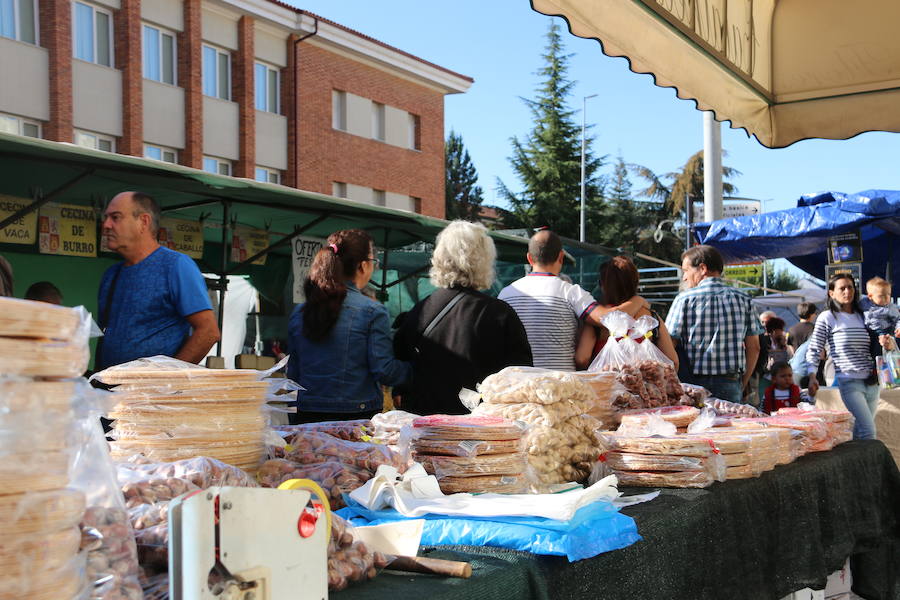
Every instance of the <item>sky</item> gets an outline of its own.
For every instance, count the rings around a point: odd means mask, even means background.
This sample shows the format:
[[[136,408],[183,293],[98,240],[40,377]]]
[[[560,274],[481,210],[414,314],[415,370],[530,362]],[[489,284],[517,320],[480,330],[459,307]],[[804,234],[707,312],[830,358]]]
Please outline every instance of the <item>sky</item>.
[[[495,192],[498,178],[514,191],[521,188],[508,162],[511,137],[525,138],[532,126],[531,114],[521,99],[534,97],[550,19],[532,10],[528,0],[457,0],[448,3],[431,0],[291,0],[292,4],[349,27],[429,61],[475,79],[468,92],[445,97],[445,135],[452,129],[460,134],[478,172],[486,203],[504,205]],[[570,97],[570,107],[577,110],[576,118],[580,124],[583,97],[598,94],[587,102],[586,118],[596,155],[609,155],[608,173],[620,153],[626,162],[644,165],[659,175],[680,168],[692,154],[703,148],[703,118],[693,102],[677,99],[674,90],[656,87],[650,75],[632,74],[625,59],[605,57],[596,41],[583,40],[568,33],[563,20],[559,19],[566,51],[571,53],[569,78],[577,82]],[[738,196],[764,200],[766,212],[793,207],[802,194],[830,190],[852,193],[873,188],[900,189],[896,166],[900,151],[900,134],[877,132],[862,134],[848,141],[806,140],[780,150],[767,149],[741,130],[722,124],[722,145],[727,154],[723,162],[743,173],[731,181],[738,187]],[[634,189],[641,189],[640,181],[633,179]]]

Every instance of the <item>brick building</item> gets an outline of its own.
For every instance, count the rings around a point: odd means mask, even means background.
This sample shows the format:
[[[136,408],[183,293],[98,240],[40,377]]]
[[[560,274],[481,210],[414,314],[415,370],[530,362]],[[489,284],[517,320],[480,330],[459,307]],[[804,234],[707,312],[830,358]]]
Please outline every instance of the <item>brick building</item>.
[[[333,22],[275,0],[0,0],[0,130],[181,164],[223,174],[257,179],[374,204],[444,217],[443,95],[464,92],[473,80],[416,57]]]

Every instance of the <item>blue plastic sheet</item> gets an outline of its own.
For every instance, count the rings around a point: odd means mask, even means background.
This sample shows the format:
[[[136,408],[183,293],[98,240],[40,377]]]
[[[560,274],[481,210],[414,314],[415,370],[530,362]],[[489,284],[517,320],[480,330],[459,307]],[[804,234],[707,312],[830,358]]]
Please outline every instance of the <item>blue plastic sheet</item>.
[[[869,190],[853,194],[827,192],[806,196],[800,199],[796,208],[751,216],[718,220],[714,222],[695,224],[695,230],[698,241],[717,247],[729,263],[755,261],[776,258],[787,258],[798,267],[818,278],[824,278],[827,261],[826,250],[829,237],[859,230],[863,243],[863,280],[876,276],[886,277],[886,263],[891,262],[890,276],[893,281],[900,277],[900,265],[895,258],[895,247],[900,230],[900,191],[880,190]]]
[[[510,517],[502,518],[456,517],[426,514],[421,545],[464,545],[489,546],[529,552],[536,554],[566,556],[570,562],[595,556],[601,553],[626,547],[642,539],[632,518],[622,514],[609,502],[597,501],[579,509],[571,520],[564,521],[542,518]],[[392,509],[376,511],[368,510],[345,496],[349,506],[336,512],[356,525],[374,525],[408,519]]]

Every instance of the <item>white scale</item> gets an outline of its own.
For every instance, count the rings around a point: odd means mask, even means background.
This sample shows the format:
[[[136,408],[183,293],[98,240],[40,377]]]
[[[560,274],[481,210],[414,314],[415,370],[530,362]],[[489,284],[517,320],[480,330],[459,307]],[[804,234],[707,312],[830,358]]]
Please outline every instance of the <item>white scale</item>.
[[[222,487],[214,487],[184,495],[172,501],[169,510],[169,552],[170,598],[176,600],[326,600],[328,596],[327,573],[327,548],[330,537],[330,515],[327,503],[311,502],[313,492],[321,499],[326,498],[317,485],[307,480],[291,480],[278,489]]]

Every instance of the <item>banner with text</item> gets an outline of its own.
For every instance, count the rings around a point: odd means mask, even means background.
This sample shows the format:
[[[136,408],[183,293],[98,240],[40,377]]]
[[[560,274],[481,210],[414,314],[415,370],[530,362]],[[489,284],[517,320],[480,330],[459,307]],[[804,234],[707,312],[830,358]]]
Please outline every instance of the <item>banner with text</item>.
[[[204,246],[203,229],[201,222],[170,218],[162,218],[158,235],[158,243],[173,250],[186,254],[192,258],[199,259],[203,257]]]
[[[39,234],[39,253],[70,256],[91,257],[97,257],[97,224],[95,212],[91,207],[63,204],[54,204],[50,203],[41,208],[38,220]]]
[[[19,244],[34,244],[37,238],[37,210],[32,212],[18,219],[0,230],[0,243]],[[0,221],[14,214],[32,203],[29,199],[15,197],[0,194]]]
[[[269,235],[267,231],[259,229],[238,226],[233,229],[232,236],[232,241],[231,262],[240,263],[269,247]],[[264,265],[266,261],[266,254],[251,263],[255,265]]]
[[[299,236],[292,240],[292,258],[294,285],[293,288],[293,303],[299,303],[305,301],[303,289],[304,282],[310,270],[313,259],[318,251],[326,244],[324,239]]]

